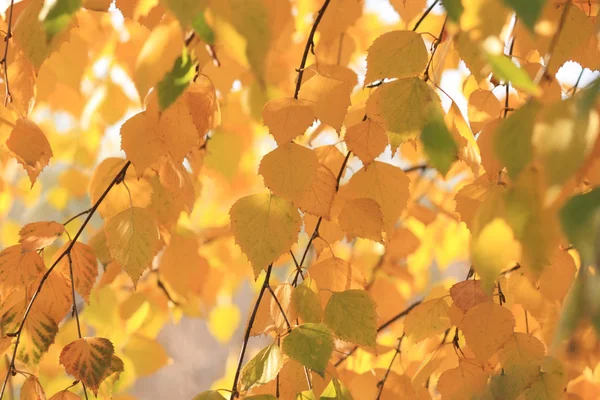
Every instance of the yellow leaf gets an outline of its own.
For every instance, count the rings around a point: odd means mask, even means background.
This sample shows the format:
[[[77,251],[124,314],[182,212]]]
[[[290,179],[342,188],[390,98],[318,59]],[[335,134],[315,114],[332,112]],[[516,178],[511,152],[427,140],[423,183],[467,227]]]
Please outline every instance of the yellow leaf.
[[[425,69],[428,59],[427,49],[421,35],[411,31],[392,31],[379,36],[368,49],[367,62],[367,71],[365,80],[365,84],[381,80],[385,78],[405,78],[420,75]]]
[[[51,44],[56,42],[57,38],[53,38],[52,42],[47,43],[45,30],[42,23],[39,18],[40,13],[44,5],[44,0],[36,0],[29,3],[14,23],[13,33],[15,41],[29,59],[37,71],[51,51]]]
[[[264,156],[259,167],[259,173],[263,176],[265,184],[275,194],[289,200],[294,201],[311,185],[317,172],[318,164],[317,157],[311,149],[292,143],[286,143]]]
[[[296,319],[296,315],[292,306],[292,293],[293,287],[289,284],[285,283],[279,285],[273,289],[279,302],[279,306],[271,294],[270,299],[270,311],[271,317],[275,324],[275,328],[277,332],[282,333],[287,332],[288,328],[281,310],[279,307],[280,304],[283,311],[290,322]]]
[[[81,400],[81,398],[75,394],[67,390],[63,390],[54,394],[49,400]]]
[[[445,400],[460,400],[466,398],[476,398],[485,394],[486,387],[488,376],[484,371],[478,361],[471,359],[459,359],[459,363],[458,367],[444,371],[438,380],[437,389]]]
[[[350,199],[345,203],[338,217],[340,228],[347,234],[349,238],[356,237],[360,237],[378,242],[382,241],[383,217],[380,206],[375,200],[368,198]]]
[[[42,387],[37,377],[30,375],[25,381],[22,386],[20,392],[20,400],[46,400],[46,396]]]
[[[556,249],[550,260],[550,264],[544,267],[541,273],[538,283],[539,290],[548,300],[557,300],[561,301],[567,293],[574,280],[577,269],[574,260],[568,252],[561,249]]]
[[[325,308],[323,316],[323,321],[334,333],[339,339],[372,348],[376,348],[377,326],[377,319],[376,306],[373,300],[367,291],[359,289],[333,293]]]
[[[53,154],[49,143],[43,131],[32,121],[26,118],[18,118],[16,123],[6,143],[7,146],[19,163],[22,164],[30,179],[32,188],[41,171],[47,166]]]
[[[303,134],[312,124],[316,118],[313,112],[311,105],[308,101],[300,100],[292,98],[282,98],[268,101],[265,105],[263,111],[263,121],[275,139],[278,145],[282,145],[293,140],[298,136]]]
[[[314,75],[307,80],[303,82],[298,98],[308,101],[312,104],[314,115],[323,123],[329,125],[339,132],[340,131],[346,115],[347,110],[350,105],[350,95],[353,88],[356,83],[356,75],[348,69],[343,69],[339,67],[340,69],[325,70],[315,71]]]
[[[173,66],[176,60],[181,54],[183,47],[183,34],[179,22],[175,20],[169,22],[165,22],[153,29],[150,35],[145,42],[138,56],[135,67],[134,80],[140,99],[143,101],[149,89],[155,86]]]
[[[511,267],[519,260],[521,252],[521,246],[515,239],[512,230],[503,219],[496,218],[484,226],[482,230],[472,239],[471,250],[471,259],[475,270],[481,278],[483,291],[491,295],[496,279],[503,270]]]
[[[240,199],[231,207],[230,214],[231,226],[236,242],[247,256],[253,267],[255,279],[259,276],[261,270],[266,269],[268,265],[276,261],[279,256],[288,251],[297,240],[302,221],[297,209],[288,201],[275,195],[266,193],[247,196]]]
[[[230,304],[220,305],[212,309],[208,317],[208,327],[212,335],[220,342],[224,344],[229,342],[240,321],[240,310],[236,305]]]
[[[404,259],[417,250],[421,246],[421,241],[409,228],[400,227],[393,232],[386,245],[386,257],[390,257],[392,259]]]
[[[480,280],[467,280],[458,283],[452,286],[449,291],[454,304],[464,313],[468,311],[478,304],[492,300],[492,298],[483,291]]]
[[[414,341],[419,342],[434,335],[440,334],[451,326],[448,315],[449,305],[443,297],[431,300],[425,301],[414,308],[406,317],[404,321],[405,334]]]
[[[97,396],[99,386],[102,382],[111,372],[113,366],[112,361],[114,350],[114,346],[108,339],[93,337],[91,338],[83,338],[76,340],[65,346],[61,352],[59,361],[65,368],[66,372],[80,380]]]
[[[332,0],[329,5],[318,27],[318,31],[321,35],[321,40],[325,42],[337,39],[339,35],[345,32],[349,27],[353,25],[358,18],[362,15],[363,4],[363,0]]]
[[[140,334],[134,334],[129,339],[123,350],[124,355],[130,359],[135,370],[135,375],[139,377],[146,376],[153,374],[159,369],[167,365],[169,361],[169,358],[163,346],[154,339],[146,337]]]
[[[36,311],[43,314],[51,319],[58,325],[63,320],[73,305],[72,290],[70,277],[62,275],[58,271],[49,275],[37,297],[36,302]],[[38,283],[32,283],[29,290],[35,290],[32,286]]]
[[[459,328],[463,331],[467,344],[474,354],[478,361],[484,363],[503,345],[509,340],[513,332],[515,325],[515,320],[510,310],[495,303],[491,302],[485,302],[477,305],[470,309],[465,315]]]
[[[16,108],[20,115],[24,116],[28,115],[31,111],[35,102],[35,91],[36,75],[34,70],[28,59],[24,55],[23,53],[19,52],[13,61],[9,63],[8,70],[8,78],[10,85],[12,103]]]
[[[352,289],[363,289],[366,282],[364,277],[358,269],[346,261],[335,257],[330,257],[316,263],[309,268],[310,277],[316,281],[320,289],[335,292],[340,292]]]
[[[367,102],[366,108],[368,116],[387,130],[399,136],[392,135],[391,140],[400,142],[413,137],[420,133],[434,110],[440,108],[440,100],[436,93],[421,79],[416,77],[400,79],[390,83],[385,83],[370,96]]]
[[[388,139],[385,130],[378,124],[370,119],[359,123],[348,128],[344,138],[349,150],[353,152],[365,165],[369,164],[384,151],[388,143]]]
[[[375,161],[367,167],[362,168],[352,176],[348,184],[340,189],[340,197],[352,199],[365,198],[369,198],[375,201],[379,204],[383,216],[384,230],[389,231],[400,215],[407,203],[409,198],[409,178],[400,168],[386,163]]]
[[[162,280],[170,286],[174,292],[186,299],[201,295],[205,283],[205,279],[209,272],[210,267],[206,259],[199,254],[199,246],[197,238],[189,234],[186,235],[175,233],[171,238],[161,257],[159,267],[159,273]]]
[[[87,303],[89,303],[89,297],[94,284],[98,275],[98,263],[93,248],[80,242],[76,242],[73,246],[70,253],[71,257],[74,282],[75,288]],[[69,258],[65,256],[61,260],[58,266],[59,271],[65,276],[70,278]],[[68,241],[56,254],[58,255],[62,254],[72,242]]]
[[[159,238],[159,233],[154,216],[149,211],[137,207],[133,207],[128,210],[125,210],[111,218],[107,223],[104,230],[106,235],[107,245],[113,258],[120,264],[136,285],[143,272],[149,267],[157,249]]]
[[[471,93],[468,102],[468,115],[471,128],[473,132],[479,132],[484,126],[488,122],[494,119],[501,117],[502,106],[500,102],[496,97],[492,91],[478,89]]]
[[[291,296],[293,311],[305,322],[317,323],[321,322],[323,312],[321,306],[319,295],[318,288],[314,279],[308,276],[301,284],[294,288]]]
[[[188,86],[182,97],[187,104],[199,137],[203,138],[209,130],[213,129],[219,125],[221,121],[221,116],[220,109],[215,90],[215,88],[212,83],[207,77],[201,75],[198,79]]]
[[[54,221],[47,221],[43,222],[30,223],[22,227],[19,233],[21,246],[24,252],[37,250],[43,248],[52,244],[56,239],[62,235],[65,229],[63,225]]]
[[[404,22],[408,24],[411,21],[418,15],[422,14],[422,13],[426,6],[427,2],[426,0],[413,0],[409,1],[403,0],[390,0],[391,4]]]
[[[336,177],[324,164],[319,164],[316,171],[314,179],[310,183],[308,187],[296,198],[294,202],[302,211],[321,217],[328,219],[330,218],[330,212],[336,191],[337,183]]]
[[[21,245],[16,245],[4,249],[0,254],[0,285],[3,295],[8,295],[14,291],[18,291],[27,286],[43,274],[46,270],[43,259],[37,252],[24,252]]]
[[[179,101],[160,114],[154,103],[149,106],[147,110],[135,115],[124,123],[121,128],[121,146],[136,169],[138,178],[142,176],[145,170],[156,162],[162,157],[169,156],[176,163],[182,162],[187,153],[199,144],[199,140],[196,128],[186,103]]]

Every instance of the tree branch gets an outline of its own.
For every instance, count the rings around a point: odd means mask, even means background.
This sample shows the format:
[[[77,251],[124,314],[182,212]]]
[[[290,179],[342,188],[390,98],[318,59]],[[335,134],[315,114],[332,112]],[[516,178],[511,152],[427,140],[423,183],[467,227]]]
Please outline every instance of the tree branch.
[[[426,10],[424,13],[416,23],[412,30],[412,31],[416,31],[420,25],[423,21],[429,14],[437,4],[439,1],[440,0],[435,0]]]
[[[395,352],[385,373],[383,378],[377,384],[378,388],[379,388],[376,400],[380,400],[385,384],[390,372],[394,362],[397,357],[401,352],[401,347],[402,341],[405,336],[404,334],[399,338],[398,339],[398,343],[396,347]]]
[[[285,321],[288,328],[289,333],[292,329],[291,325],[283,308],[279,300],[270,285],[269,286],[268,284],[267,289],[269,291],[277,305]]]
[[[0,392],[0,399],[2,399],[4,394],[9,377],[15,369],[15,361],[24,325],[38,296],[41,291],[46,280],[58,264],[65,256],[69,256],[72,249],[100,205],[112,188],[123,180],[131,162],[127,161],[123,167],[115,177],[89,211],[86,218],[72,240],[67,248],[60,255],[42,277],[26,308],[18,329],[11,335],[16,337],[14,348],[11,358],[10,367],[9,367]]]
[[[11,1],[9,8],[9,12],[7,32],[5,39],[5,46],[3,58],[0,60],[0,64],[3,64],[5,85],[5,93],[4,106],[7,107],[8,103],[12,102],[12,98],[9,87],[8,70],[7,60],[8,54],[9,41],[12,36],[12,21],[14,4],[14,0]]]
[[[231,400],[238,398],[240,393],[238,391],[237,386],[245,354],[253,325],[262,299],[265,291],[269,288],[269,282],[273,264],[270,264],[267,269],[264,281],[256,301],[245,332],[238,362],[231,391]]]
[[[317,16],[309,34],[305,47],[299,68],[297,70],[298,74],[296,86],[294,94],[294,99],[298,99],[300,88],[302,83],[302,79],[309,51],[314,45],[314,37],[317,28],[331,0],[325,0],[322,7],[318,10]]]

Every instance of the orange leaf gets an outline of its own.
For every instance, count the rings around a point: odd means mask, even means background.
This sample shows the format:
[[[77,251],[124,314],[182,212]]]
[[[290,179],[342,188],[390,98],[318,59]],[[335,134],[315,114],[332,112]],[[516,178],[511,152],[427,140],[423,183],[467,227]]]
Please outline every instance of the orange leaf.
[[[16,245],[7,248],[0,252],[0,290],[2,290],[3,295],[7,295],[28,285],[34,281],[46,271],[43,259],[37,252],[24,252],[21,245]]]
[[[450,289],[450,294],[454,303],[462,312],[466,312],[475,306],[481,303],[493,300],[482,289],[480,280],[466,280],[453,285]]]
[[[113,372],[119,372],[113,370],[113,362],[114,346],[107,338],[83,338],[73,341],[62,349],[59,359],[60,363],[65,367],[66,372],[82,382],[97,395],[99,387],[103,380]]]
[[[263,111],[263,121],[279,145],[284,144],[293,140],[298,136],[304,133],[312,124],[316,118],[312,110],[311,104],[306,101],[290,98],[282,98],[269,101],[265,105]]]
[[[328,219],[330,218],[330,212],[336,191],[337,179],[333,174],[326,166],[319,164],[316,171],[314,179],[310,183],[308,187],[298,196],[294,202],[301,210],[314,215]]]
[[[29,375],[23,384],[20,391],[20,400],[46,400],[46,396],[42,387],[38,379],[33,375]]]
[[[366,165],[370,163],[385,150],[388,143],[388,139],[385,130],[378,124],[370,119],[359,123],[348,128],[344,139],[350,150]]]
[[[89,246],[80,242],[76,242],[72,248],[70,253],[72,262],[73,275],[75,288],[79,294],[83,297],[86,302],[89,303],[89,296],[98,275],[98,263],[93,249]],[[62,258],[58,267],[63,275],[70,278],[69,258],[66,256]],[[67,242],[57,253],[57,256],[61,254],[67,249],[71,242]]]
[[[19,233],[20,237],[20,241],[23,251],[34,251],[45,247],[53,243],[57,238],[61,236],[65,229],[63,225],[54,221],[46,221],[42,222],[31,223],[22,227]]]
[[[379,204],[375,200],[368,198],[350,199],[345,203],[338,217],[340,228],[347,234],[349,238],[355,237],[359,237],[379,242],[382,240],[383,218]]]
[[[49,143],[43,131],[32,121],[26,118],[19,118],[16,122],[11,134],[6,143],[7,147],[20,164],[22,164],[30,179],[32,188],[41,171],[47,166],[53,154]]]
[[[289,200],[293,201],[300,197],[303,192],[306,191],[313,181],[317,171],[319,164],[316,156],[312,150],[294,143],[286,143],[264,156],[259,167],[259,173],[263,176],[266,186],[274,193]]]
[[[49,400],[81,400],[80,397],[73,393],[67,390],[63,390],[54,394]]]

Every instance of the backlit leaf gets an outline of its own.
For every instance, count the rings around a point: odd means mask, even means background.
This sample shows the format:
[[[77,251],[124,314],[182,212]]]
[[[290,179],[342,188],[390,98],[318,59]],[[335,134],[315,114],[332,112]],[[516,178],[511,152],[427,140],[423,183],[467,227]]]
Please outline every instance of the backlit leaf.
[[[56,239],[62,235],[65,229],[63,225],[54,221],[47,221],[43,222],[37,222],[28,224],[22,227],[19,233],[22,251],[34,251],[43,248],[52,244]]]
[[[123,211],[110,219],[105,227],[105,232],[107,241],[107,245],[114,260],[118,262],[136,284],[144,271],[148,268],[156,252],[159,238],[159,233],[154,216],[146,210],[138,207],[132,207],[131,209]]]
[[[464,334],[467,344],[472,351],[477,359],[482,363],[486,361],[502,346],[509,340],[513,332],[515,325],[515,319],[511,312],[506,308],[492,302],[485,302],[477,305],[472,308],[466,313],[460,328]]]
[[[283,98],[269,101],[265,105],[263,111],[263,121],[279,145],[282,145],[294,139],[305,132],[312,124],[316,118],[314,114],[311,106],[307,101],[290,98]]]
[[[337,184],[337,180],[333,173],[323,164],[319,164],[314,177],[310,182],[308,187],[294,200],[294,204],[298,206],[303,211],[326,219],[330,219],[330,212],[336,191]]]
[[[427,52],[424,41],[420,35],[412,31],[392,31],[384,34],[375,39],[368,50],[367,61],[367,71],[365,80],[365,84],[386,78],[403,78],[420,75],[424,70],[428,59]]]
[[[241,198],[233,205],[230,211],[231,226],[236,242],[247,256],[253,267],[255,278],[259,275],[260,271],[275,261],[282,254],[288,251],[292,244],[296,242],[301,225],[301,218],[296,208],[289,201],[277,196],[267,193],[263,194],[257,194]]]
[[[367,239],[373,240],[378,242],[382,240],[383,221],[383,217],[380,206],[375,200],[367,198],[351,199],[345,203],[338,217],[340,228],[350,237],[361,237]]]
[[[451,326],[448,316],[448,312],[449,306],[444,298],[438,298],[423,302],[414,308],[406,317],[404,323],[406,335],[416,342],[419,342],[429,337],[442,333]]]
[[[320,396],[320,400],[354,400],[350,392],[344,384],[336,378],[334,378],[325,389]]]
[[[374,348],[376,344],[377,326],[377,315],[375,309],[375,304],[367,292],[363,290],[349,290],[347,291],[333,293],[324,311],[323,321],[335,334],[339,338],[346,341]]]
[[[458,147],[447,127],[442,117],[435,114],[425,125],[420,135],[420,139],[423,144],[425,153],[427,154],[431,166],[437,169],[441,174],[446,175],[451,167],[452,163],[458,159]]]
[[[241,373],[240,380],[245,390],[257,385],[261,385],[270,382],[276,378],[283,365],[283,356],[277,343],[273,343],[260,351],[245,365]]]
[[[43,131],[32,121],[26,118],[18,118],[16,123],[6,143],[8,148],[19,163],[22,164],[30,179],[32,188],[35,183],[37,178],[41,172],[48,164],[53,153],[49,143]]]
[[[40,255],[36,252],[24,252],[21,245],[15,245],[7,248],[0,252],[0,288],[3,293],[7,295],[13,291],[18,290],[34,281],[44,273],[46,269],[44,262]]]
[[[283,352],[296,361],[322,375],[323,375],[334,348],[334,341],[332,333],[326,325],[322,324],[305,323],[293,329],[290,334],[283,339]]]
[[[367,120],[359,123],[348,128],[344,138],[349,150],[353,152],[365,165],[369,164],[384,151],[388,141],[385,131],[380,125],[371,120]]]
[[[428,85],[419,78],[405,78],[384,84],[371,95],[367,102],[366,109],[368,116],[387,130],[392,132],[391,141],[401,142],[416,136],[428,122],[433,111],[439,108],[439,97]]]
[[[503,55],[488,54],[487,58],[493,72],[497,76],[510,82],[514,87],[532,95],[539,96],[541,93],[541,89],[535,84],[524,70],[513,63],[511,59]]]
[[[52,5],[43,19],[43,25],[45,29],[48,40],[51,40],[53,36],[65,29],[69,24],[75,13],[82,7],[82,0],[58,0],[52,4]]]
[[[73,393],[67,390],[63,390],[56,393],[51,397],[50,396],[49,400],[80,400],[80,397]]]
[[[69,374],[80,380],[97,395],[99,386],[111,370],[112,359],[114,351],[114,346],[108,339],[102,338],[82,338],[74,341],[69,344],[62,349],[59,360]]]
[[[193,400],[226,400],[218,391],[214,390],[209,390],[211,391],[206,391],[199,394],[194,397]]]
[[[465,398],[477,398],[477,396],[483,396],[485,392],[488,375],[481,366],[478,361],[471,359],[459,359],[459,365],[455,368],[447,370],[440,376],[437,386],[437,390],[441,393],[443,400],[459,400]]]
[[[322,310],[317,286],[313,278],[307,277],[302,283],[295,288],[293,290],[291,299],[293,308],[297,314],[304,322],[319,323],[322,319]]]
[[[42,387],[39,381],[34,375],[30,375],[25,381],[22,386],[20,392],[20,400],[45,400],[46,396]]]
[[[162,111],[168,108],[184,91],[193,79],[195,72],[195,64],[186,50],[175,61],[171,69],[157,84],[157,92],[160,109]]]
[[[514,9],[517,15],[525,24],[532,32],[536,22],[547,0],[535,0],[526,2],[522,2],[518,0],[504,0],[504,3]]]
[[[449,291],[453,301],[453,304],[460,308],[462,312],[466,312],[477,305],[484,302],[491,301],[491,297],[484,292],[481,286],[481,280],[467,280],[458,283],[452,286]]]
[[[259,172],[264,178],[265,184],[271,191],[277,195],[292,201],[296,200],[302,192],[306,190],[314,179],[319,164],[316,156],[311,149],[292,143],[286,143],[264,156],[259,167]]]
[[[600,188],[596,188],[588,193],[577,195],[569,199],[560,211],[560,218],[564,232],[571,243],[577,248],[581,255],[583,264],[587,265],[598,262],[597,243],[600,236],[600,197]]]

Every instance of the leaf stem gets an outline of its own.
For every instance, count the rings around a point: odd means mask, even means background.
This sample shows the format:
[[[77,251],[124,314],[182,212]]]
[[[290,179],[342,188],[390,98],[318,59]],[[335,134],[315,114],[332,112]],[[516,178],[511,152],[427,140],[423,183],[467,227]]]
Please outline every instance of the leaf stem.
[[[128,160],[123,167],[111,182],[96,202],[89,211],[86,218],[72,240],[69,245],[58,257],[51,266],[44,274],[41,279],[26,308],[18,328],[14,335],[16,339],[9,367],[6,374],[0,393],[0,400],[3,398],[7,383],[15,368],[15,361],[21,337],[25,323],[38,296],[41,291],[46,280],[61,260],[66,256],[70,256],[70,252],[88,224],[98,208],[113,187],[124,179],[127,170],[132,163]]]
[[[237,387],[241,370],[252,328],[262,299],[265,291],[270,287],[269,284],[273,264],[271,264],[267,267],[265,278],[256,301],[245,332],[237,366],[231,391],[231,399],[233,400],[239,397],[239,393]]]
[[[325,0],[322,6],[319,10],[316,18],[309,34],[305,47],[301,61],[300,65],[297,70],[298,74],[294,95],[294,99],[298,99],[300,88],[302,83],[302,79],[309,51],[314,45],[314,37],[317,28],[331,0]]]

